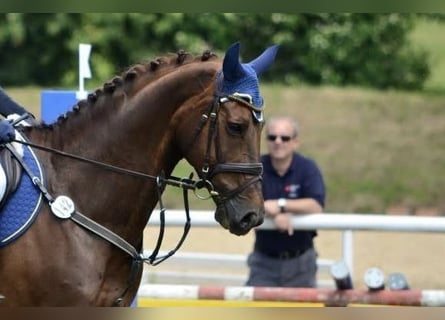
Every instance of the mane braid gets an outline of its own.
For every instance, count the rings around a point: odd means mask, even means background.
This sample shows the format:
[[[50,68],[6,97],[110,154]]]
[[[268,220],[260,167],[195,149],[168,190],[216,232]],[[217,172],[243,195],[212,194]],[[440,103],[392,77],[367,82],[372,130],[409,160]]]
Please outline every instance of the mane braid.
[[[51,124],[41,123],[40,127],[43,127],[52,129],[56,125],[64,122],[74,114],[77,114],[83,108],[89,106],[93,106],[97,101],[99,97],[105,94],[108,95],[112,95],[116,89],[123,87],[126,85],[131,85],[142,76],[148,73],[155,75],[164,70],[168,70],[168,68],[173,68],[190,63],[208,61],[218,57],[209,50],[205,50],[200,56],[195,56],[181,49],[174,54],[158,57],[148,62],[135,63],[122,72],[120,76],[116,76],[110,80],[104,83],[102,87],[97,89],[93,92],[88,94],[86,99],[80,101],[70,110],[59,116],[55,122]],[[122,89],[126,92],[126,87]]]
[[[187,53],[183,50],[179,50],[177,53],[177,58],[176,60],[177,64],[183,64],[183,63],[187,56]]]
[[[201,57],[201,61],[207,61],[213,58],[216,58],[217,56],[217,55],[213,53],[209,50],[205,50],[202,55]]]

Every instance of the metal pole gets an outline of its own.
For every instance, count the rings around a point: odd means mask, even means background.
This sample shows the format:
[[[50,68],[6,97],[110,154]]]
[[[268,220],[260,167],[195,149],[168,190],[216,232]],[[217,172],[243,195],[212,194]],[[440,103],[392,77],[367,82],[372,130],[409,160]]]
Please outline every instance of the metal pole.
[[[353,266],[353,235],[352,230],[344,230],[342,236],[342,256],[343,260],[346,264],[349,270],[350,276],[353,277],[353,271],[354,273]]]

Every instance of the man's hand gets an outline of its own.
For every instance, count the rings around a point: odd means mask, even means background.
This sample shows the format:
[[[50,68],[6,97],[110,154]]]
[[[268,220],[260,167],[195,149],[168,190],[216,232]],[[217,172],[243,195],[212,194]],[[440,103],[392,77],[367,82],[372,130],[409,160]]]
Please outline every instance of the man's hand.
[[[267,216],[272,217],[274,217],[280,213],[280,209],[278,205],[277,200],[266,200],[264,203],[265,211]]]
[[[278,230],[285,232],[287,231],[287,232],[289,236],[293,235],[294,231],[294,229],[292,223],[292,214],[288,213],[283,213],[281,214],[277,214],[274,218],[274,222]]]

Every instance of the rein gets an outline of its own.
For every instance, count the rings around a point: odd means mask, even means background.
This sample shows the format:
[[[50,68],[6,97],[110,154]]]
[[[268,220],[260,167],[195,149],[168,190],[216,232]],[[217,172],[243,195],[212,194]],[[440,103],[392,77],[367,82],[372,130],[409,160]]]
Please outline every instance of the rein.
[[[26,172],[30,177],[33,183],[42,193],[47,200],[52,210],[62,210],[58,206],[65,206],[70,211],[61,215],[54,214],[60,218],[70,218],[75,222],[113,244],[130,255],[133,259],[146,262],[148,261],[151,265],[156,265],[173,255],[184,241],[190,227],[190,219],[187,190],[195,190],[200,182],[191,179],[192,175],[188,178],[180,178],[172,176],[166,179],[162,176],[153,176],[141,172],[115,166],[82,157],[51,148],[17,139],[11,141],[15,142],[48,152],[98,166],[104,169],[123,174],[139,177],[156,181],[160,207],[160,234],[154,252],[147,258],[143,257],[133,246],[119,236],[108,230],[82,214],[75,209],[71,199],[65,196],[61,196],[54,198],[48,191],[38,177],[37,178],[10,144],[5,145],[20,163]],[[165,226],[165,213],[166,209],[164,208],[161,195],[165,185],[169,185],[182,188],[183,190],[185,210],[187,219],[183,234],[177,246],[163,257],[157,257],[160,247]]]
[[[148,263],[155,266],[172,256],[182,245],[191,227],[191,222],[189,210],[188,190],[195,190],[199,181],[192,180],[192,173],[188,179],[173,177],[166,179],[161,176],[152,176],[143,173],[114,166],[89,159],[84,158],[71,154],[25,141],[15,139],[11,141],[19,143],[38,149],[92,164],[115,172],[128,174],[134,176],[146,178],[156,181],[160,210],[160,229],[155,248],[149,257],[145,257],[123,238],[84,215],[75,209],[74,202],[67,196],[59,196],[55,198],[51,195],[37,176],[35,175],[15,149],[9,142],[5,146],[19,162],[25,171],[31,179],[32,183],[36,186],[47,200],[53,214],[62,219],[69,219],[112,244],[132,257],[132,263],[130,273],[127,280],[127,286],[121,295],[115,300],[114,305],[120,305],[126,293],[133,283],[139,267],[141,263]],[[166,184],[183,188],[184,206],[186,217],[183,234],[175,247],[163,256],[158,257],[164,235],[165,225],[165,208],[162,201],[162,191]]]

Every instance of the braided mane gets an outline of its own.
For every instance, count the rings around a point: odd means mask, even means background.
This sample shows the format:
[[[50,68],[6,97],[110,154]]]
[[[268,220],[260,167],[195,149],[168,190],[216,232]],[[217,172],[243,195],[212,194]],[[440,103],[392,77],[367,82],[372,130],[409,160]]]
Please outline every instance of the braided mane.
[[[51,128],[64,122],[74,114],[78,113],[82,109],[86,107],[93,107],[100,98],[111,99],[116,96],[120,96],[113,94],[119,92],[123,94],[128,95],[137,89],[138,85],[141,81],[150,82],[158,78],[176,68],[187,64],[214,60],[218,56],[209,50],[205,50],[201,55],[195,56],[180,49],[176,54],[170,54],[145,62],[137,63],[129,67],[119,75],[104,83],[102,87],[89,94],[86,99],[80,101],[69,111],[59,117],[54,124],[41,124],[42,127]]]

